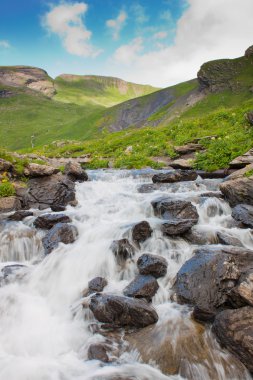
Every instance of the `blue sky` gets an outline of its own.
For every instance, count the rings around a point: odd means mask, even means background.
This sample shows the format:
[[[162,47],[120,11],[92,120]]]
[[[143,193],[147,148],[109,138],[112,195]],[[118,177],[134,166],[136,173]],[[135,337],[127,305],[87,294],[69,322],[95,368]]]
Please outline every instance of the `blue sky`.
[[[15,65],[20,64],[41,67],[48,71],[49,75],[54,76],[64,73],[110,75],[140,83],[148,83],[159,86],[170,85],[194,77],[201,63],[208,59],[240,56],[248,46],[253,44],[253,29],[252,24],[253,0],[90,0],[78,1],[0,0],[0,65]]]

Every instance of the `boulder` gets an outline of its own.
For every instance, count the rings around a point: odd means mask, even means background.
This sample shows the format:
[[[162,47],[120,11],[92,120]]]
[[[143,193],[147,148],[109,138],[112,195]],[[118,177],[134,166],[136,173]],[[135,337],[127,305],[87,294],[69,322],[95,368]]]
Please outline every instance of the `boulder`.
[[[191,219],[176,219],[172,220],[169,220],[161,225],[161,229],[164,235],[167,236],[175,236],[182,235],[190,230],[196,223],[196,221]]]
[[[244,154],[240,156],[235,158],[235,159],[230,162],[229,167],[235,169],[239,169],[243,168],[248,165],[253,163],[253,148],[252,148]]]
[[[212,329],[221,345],[225,347],[237,357],[239,358],[244,365],[248,368],[250,372],[253,372],[253,363],[252,359],[253,355],[253,308],[248,306],[242,308],[234,310],[225,310],[221,312],[216,316]]]
[[[59,172],[59,169],[56,169],[55,167],[47,165],[42,165],[34,163],[30,163],[25,167],[24,171],[24,175],[28,177],[39,177],[50,176]]]
[[[174,160],[168,165],[174,169],[181,169],[188,170],[193,169],[193,164],[194,160],[192,158],[186,159],[181,158],[179,159]]]
[[[18,210],[20,211],[16,211],[15,213],[8,217],[9,220],[14,221],[21,221],[25,218],[31,216],[33,216],[33,212],[24,210]]]
[[[7,172],[13,169],[13,167],[12,163],[1,158],[0,159],[0,172]]]
[[[158,320],[158,316],[154,308],[148,304],[145,300],[141,300],[127,297],[123,296],[119,296],[107,294],[101,294],[97,293],[91,297],[90,304],[89,306],[95,317],[98,321],[107,324],[115,328],[127,326],[139,328],[147,326],[156,323]]]
[[[233,208],[232,213],[232,217],[237,221],[241,222],[246,226],[252,228],[253,228],[253,206],[248,205],[244,204],[238,204],[237,206]]]
[[[189,219],[193,220],[197,222],[199,218],[196,207],[190,202],[189,201],[179,200],[175,200],[168,198],[162,198],[152,202],[152,204],[154,211],[155,216],[161,217],[165,219]]]
[[[246,114],[246,117],[248,121],[250,124],[251,125],[253,126],[253,111],[249,112]]]
[[[192,316],[195,321],[200,322],[213,322],[215,318],[215,312],[208,310],[206,310],[198,306],[195,306],[193,310]]]
[[[34,222],[34,226],[37,228],[46,229],[51,229],[55,224],[60,223],[70,223],[71,221],[71,220],[67,215],[61,214],[44,214],[46,215],[42,215],[36,218]]]
[[[217,232],[217,236],[220,243],[220,244],[227,245],[242,247],[243,245],[239,239],[230,235],[230,234],[222,232]]]
[[[28,187],[23,197],[23,202],[25,207],[30,208],[34,208],[45,209],[49,207],[60,205],[65,206],[68,204],[75,204],[76,201],[75,196],[75,184],[69,180],[59,173],[54,175],[31,179],[28,183]]]
[[[128,239],[122,239],[113,241],[111,247],[113,253],[114,253],[117,263],[120,265],[124,264],[126,261],[127,260],[132,258],[133,257],[135,253],[135,249]]]
[[[13,211],[22,209],[21,208],[21,203],[17,196],[10,196],[8,197],[0,197],[0,213],[7,213]]]
[[[182,155],[183,155],[196,152],[204,149],[202,145],[197,143],[191,143],[181,146],[175,146],[174,149],[177,154]]]
[[[225,308],[241,306],[247,304],[236,292],[236,288],[241,279],[250,268],[253,268],[253,251],[244,248],[228,246],[206,246],[198,248],[194,252],[194,256],[185,263],[178,272],[174,286],[175,291],[179,302],[198,306],[202,310],[215,313]]]
[[[102,292],[105,286],[107,286],[108,283],[106,279],[102,277],[96,277],[91,280],[90,280],[88,284],[88,288],[91,293],[98,292]]]
[[[138,243],[138,244],[143,242],[152,236],[153,231],[148,222],[146,221],[142,221],[134,226],[132,230],[132,238],[134,242]]]
[[[140,298],[144,298],[149,302],[151,302],[152,297],[155,295],[159,287],[157,280],[151,275],[139,275],[135,277],[133,281],[131,281],[129,285],[123,290],[123,294],[128,297]]]
[[[79,163],[71,161],[70,161],[66,164],[64,172],[69,179],[73,181],[83,182],[88,180],[88,175]]]
[[[155,174],[152,178],[153,183],[171,183],[183,181],[194,181],[196,180],[198,175],[195,171],[187,170],[182,170],[178,169],[178,170],[169,171],[165,173],[163,173]]]
[[[248,305],[253,306],[253,271],[251,269],[241,276],[238,284],[233,290],[233,295],[240,301],[241,300],[245,301]]]
[[[248,177],[250,178],[243,177],[245,178],[240,178],[233,180],[226,181],[221,184],[220,187],[221,192],[223,193],[225,198],[229,203],[232,207],[237,205],[238,204],[248,204],[253,206],[253,177]]]
[[[151,275],[156,278],[162,277],[166,275],[167,271],[168,264],[166,259],[163,257],[158,255],[150,254],[143,254],[138,258],[137,263],[138,268],[141,275]]]
[[[109,362],[109,358],[107,352],[107,348],[106,344],[100,343],[96,343],[98,344],[91,344],[88,349],[88,359],[91,360],[97,360],[107,363]]]
[[[73,243],[76,239],[78,235],[78,232],[76,227],[72,225],[65,223],[58,223],[50,230],[42,240],[42,243],[45,251],[45,255],[51,253],[54,249],[58,247],[59,243],[69,244]]]

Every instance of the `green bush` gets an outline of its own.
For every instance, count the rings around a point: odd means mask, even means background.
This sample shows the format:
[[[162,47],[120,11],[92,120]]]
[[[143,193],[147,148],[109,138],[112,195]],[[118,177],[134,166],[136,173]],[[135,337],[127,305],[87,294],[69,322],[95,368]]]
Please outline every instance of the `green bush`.
[[[0,197],[6,197],[15,195],[15,190],[14,185],[9,182],[5,182],[7,183],[0,183]]]

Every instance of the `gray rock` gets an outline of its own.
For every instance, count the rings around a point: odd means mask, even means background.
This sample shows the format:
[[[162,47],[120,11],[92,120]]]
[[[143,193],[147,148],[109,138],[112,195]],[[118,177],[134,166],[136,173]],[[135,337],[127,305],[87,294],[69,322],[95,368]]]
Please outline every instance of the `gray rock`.
[[[230,168],[239,169],[243,168],[248,165],[253,163],[253,148],[251,149],[242,155],[238,157],[237,157],[229,163]]]
[[[133,281],[131,281],[129,285],[123,290],[123,294],[128,297],[140,298],[144,298],[149,302],[150,302],[152,298],[156,293],[159,287],[157,280],[151,275],[139,275],[135,277]]]
[[[138,258],[137,263],[137,264],[140,274],[145,275],[151,275],[155,277],[156,278],[162,277],[166,275],[167,271],[168,264],[166,259],[163,257],[158,255],[150,254],[143,254]]]
[[[11,162],[5,160],[0,158],[0,172],[7,172],[13,169],[13,166]]]
[[[134,242],[138,243],[138,244],[143,242],[152,236],[153,231],[148,222],[146,221],[142,221],[134,226],[132,230],[132,238]]]
[[[158,316],[154,308],[147,303],[147,302],[143,300],[126,297],[107,294],[101,294],[97,293],[91,297],[90,305],[89,306],[95,317],[99,322],[105,323],[110,325],[115,328],[120,327],[124,327],[126,326],[139,328],[144,327],[157,322]]]
[[[10,196],[8,197],[1,197],[0,200],[0,213],[5,213],[13,211],[20,210],[21,208],[21,203],[17,196]]]
[[[175,152],[179,154],[179,155],[183,155],[191,153],[202,150],[204,149],[202,145],[197,143],[190,143],[182,146],[178,146],[174,147]]]
[[[59,172],[59,170],[52,166],[36,164],[37,163],[30,163],[25,167],[24,172],[24,174],[29,177],[37,177],[50,176]]]
[[[253,206],[248,205],[244,204],[238,204],[237,206],[233,208],[232,213],[232,217],[237,221],[241,222],[246,226],[253,228]]]
[[[21,211],[16,211],[15,213],[8,217],[10,218],[7,219],[14,221],[21,221],[25,218],[29,216],[33,216],[33,212],[24,210],[19,210]]]
[[[89,346],[88,353],[88,359],[91,360],[97,360],[107,363],[109,362],[109,358],[107,352],[107,347],[105,344],[101,343],[96,343],[98,344],[92,344]]]
[[[197,174],[195,171],[187,170],[183,170],[177,169],[179,170],[170,171],[163,173],[155,174],[152,178],[153,183],[171,183],[185,181],[193,181],[197,179]]]
[[[55,224],[60,223],[70,223],[71,221],[71,220],[67,215],[61,214],[44,214],[46,215],[42,215],[36,218],[34,222],[34,226],[37,228],[46,229],[51,229]]]
[[[181,169],[188,170],[193,169],[193,165],[194,161],[192,158],[187,159],[179,158],[181,159],[176,159],[172,161],[169,165],[174,169]]]
[[[196,221],[196,224],[199,218],[196,207],[190,202],[189,201],[179,200],[175,200],[168,198],[164,198],[153,201],[152,204],[154,210],[154,214],[159,217],[161,217],[165,219],[191,219]]]
[[[127,259],[131,259],[133,257],[135,253],[135,249],[128,239],[122,239],[113,241],[111,247],[113,253],[114,253],[116,260],[119,265],[121,265],[125,263]]]
[[[102,292],[105,286],[107,286],[108,283],[106,279],[102,277],[96,277],[89,281],[88,286],[89,290],[91,293],[98,292]]]
[[[242,247],[243,245],[240,241],[240,240],[235,237],[232,236],[223,232],[217,232],[217,235],[218,239],[221,244],[235,246]]]
[[[59,243],[69,244],[73,243],[76,239],[78,235],[78,232],[76,227],[72,225],[64,223],[58,223],[52,228],[42,240],[42,243],[45,251],[45,255],[51,253],[54,249],[58,247]]]
[[[226,199],[232,207],[237,205],[238,204],[248,204],[253,206],[253,179],[252,177],[248,178],[244,177],[245,178],[240,178],[233,180],[223,182],[220,186],[220,189]]]
[[[83,169],[80,164],[76,162],[71,161],[66,164],[65,169],[64,171],[68,178],[73,181],[83,182],[88,180],[88,176],[86,172]]]
[[[196,223],[196,221],[191,219],[176,219],[172,220],[169,220],[161,225],[161,229],[164,235],[167,236],[177,236],[182,235],[190,230]]]

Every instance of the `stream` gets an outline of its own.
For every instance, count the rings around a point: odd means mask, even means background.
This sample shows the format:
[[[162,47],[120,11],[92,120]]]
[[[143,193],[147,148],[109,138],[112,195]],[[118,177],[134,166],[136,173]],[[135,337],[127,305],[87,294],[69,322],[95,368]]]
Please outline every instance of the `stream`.
[[[215,241],[217,231],[226,231],[241,241],[246,248],[253,249],[253,238],[248,229],[239,229],[233,226],[230,207],[225,201],[217,197],[200,197],[201,193],[218,191],[219,180],[203,180],[199,178],[194,182],[183,182],[146,193],[138,192],[140,185],[151,183],[152,171],[108,171],[88,171],[90,181],[76,185],[78,207],[68,206],[65,212],[72,220],[79,233],[78,239],[71,245],[62,244],[52,253],[44,257],[41,240],[45,232],[32,227],[35,217],[46,212],[34,210],[34,216],[28,217],[21,222],[0,222],[0,380],[140,380],[191,379],[198,380],[251,379],[250,375],[242,364],[233,356],[219,346],[208,327],[195,322],[191,317],[192,308],[173,302],[171,288],[178,269],[192,256],[195,246],[182,238],[164,237],[160,230],[161,219],[154,216],[151,201],[166,196],[190,200],[198,208],[199,222],[193,229]],[[94,327],[96,322],[90,310],[83,305],[89,303],[89,297],[83,297],[82,293],[90,280],[97,276],[105,277],[108,282],[104,293],[120,294],[137,273],[136,261],[142,253],[152,253],[165,257],[168,262],[167,276],[158,279],[159,289],[152,302],[159,316],[158,323],[137,331],[101,333]],[[127,261],[125,267],[119,267],[110,248],[113,240],[129,238],[132,225],[144,220],[148,221],[154,231],[152,237],[143,243],[133,259]],[[90,344],[105,341],[112,347],[111,363],[107,364],[86,358]],[[4,266],[18,264],[10,275]]]

